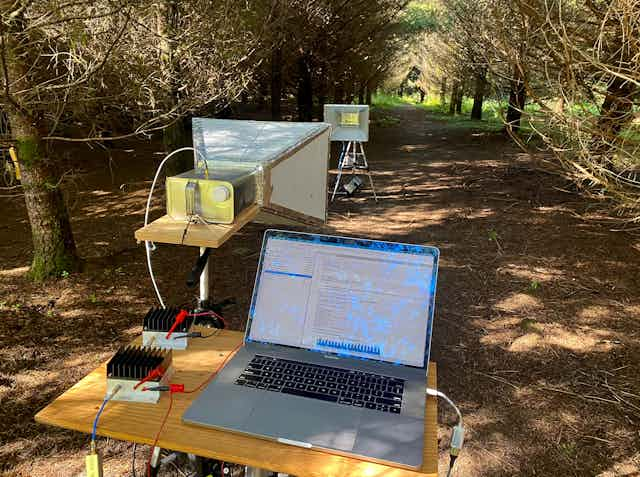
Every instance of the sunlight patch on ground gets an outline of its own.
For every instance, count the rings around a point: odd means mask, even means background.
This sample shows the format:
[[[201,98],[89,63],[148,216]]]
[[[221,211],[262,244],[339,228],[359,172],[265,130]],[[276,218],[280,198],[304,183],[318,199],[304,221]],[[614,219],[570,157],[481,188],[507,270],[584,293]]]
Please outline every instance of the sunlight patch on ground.
[[[535,280],[539,282],[548,282],[557,280],[564,277],[564,272],[558,269],[547,267],[535,266],[537,267],[524,266],[520,266],[516,264],[508,264],[508,265],[497,268],[497,273],[505,273],[531,282]]]
[[[579,327],[575,329],[569,329],[562,325],[551,323],[541,323],[537,325],[540,332],[528,333],[513,340],[508,349],[513,352],[526,352],[541,348],[550,347],[561,348],[580,353],[593,352],[608,352],[614,347],[610,340],[612,333],[600,329],[596,329],[588,327]]]
[[[18,268],[0,270],[0,277],[22,277],[28,272],[29,268],[29,266],[25,266],[23,267],[16,267]]]
[[[601,323],[605,319],[610,318],[612,314],[612,310],[607,307],[599,305],[592,305],[594,306],[589,306],[583,309],[578,312],[578,318],[581,324],[594,324]]]
[[[533,318],[532,313],[511,315],[490,320],[475,320],[473,324],[485,333],[480,339],[481,344],[499,346],[516,353],[527,352],[549,348],[560,348],[579,353],[594,352],[608,352],[617,344],[616,336],[611,332],[588,326],[578,326],[570,328],[557,323],[550,323],[540,322]],[[538,307],[539,300],[524,294],[527,298],[526,306],[530,309]],[[512,303],[508,302],[505,307],[512,309]],[[518,300],[517,306],[522,307],[522,300]],[[515,308],[517,312],[524,308]]]
[[[367,218],[369,229],[390,230],[395,233],[399,232],[403,234],[407,233],[410,227],[424,227],[425,221],[414,208],[398,207],[391,212],[392,221],[388,217],[376,215]],[[460,209],[450,208],[426,210],[429,219],[425,222],[431,225],[438,225],[460,212]],[[356,215],[346,215],[334,213],[334,217],[338,217],[347,221],[347,223],[353,221],[353,225],[362,225],[355,221],[361,219],[360,214]],[[338,225],[336,221],[332,219],[332,225],[337,226]],[[339,224],[340,228],[343,228],[343,224]]]
[[[428,149],[433,146],[431,146],[424,144],[421,144],[417,145],[404,145],[399,148],[401,151],[406,152],[423,151]]]
[[[628,305],[623,308],[624,312],[630,320],[631,319],[632,319],[640,322],[640,305]]]
[[[107,360],[108,357],[113,354],[110,352],[100,353],[96,354],[95,352],[86,352],[84,353],[80,353],[72,356],[63,361],[64,367],[84,367],[91,363],[100,363]]]
[[[581,426],[581,420],[579,416],[574,413],[563,410],[551,410],[547,408],[540,416],[529,421],[529,426],[542,434],[548,434],[553,435],[557,430],[560,423],[562,428],[570,428],[575,429]]]
[[[499,432],[494,432],[483,435],[482,447],[479,442],[471,444],[462,454],[469,452],[475,454],[474,460],[477,467],[474,472],[462,472],[458,469],[459,475],[499,475],[506,471],[514,473],[511,475],[519,475],[519,467],[516,460],[517,456],[524,450],[520,448],[516,448],[516,445],[512,439]]]
[[[640,469],[640,452],[636,452],[635,454],[627,458],[622,462],[618,462],[614,464],[608,469],[601,473],[597,474],[597,477],[636,477],[640,474],[637,469]]]
[[[52,387],[56,385],[59,377],[61,373],[48,369],[41,369],[39,370],[31,370],[14,375],[15,383],[14,389],[19,389],[19,386],[22,386],[25,393],[20,393],[29,397],[33,391],[33,388],[45,388],[48,386]]]
[[[145,202],[135,194],[128,194],[124,195],[116,192],[106,192],[99,195],[105,195],[110,197],[102,197],[99,202],[91,202],[82,207],[83,218],[98,217],[103,217],[110,214],[114,214],[114,212],[125,213],[128,215],[138,214],[144,211]],[[152,210],[160,208],[164,209],[164,203],[159,204],[158,201],[154,200],[155,204],[152,206]]]
[[[474,168],[480,168],[484,167],[491,168],[497,168],[504,167],[505,161],[497,160],[475,160],[473,163]]]
[[[544,305],[540,299],[524,293],[515,293],[510,296],[502,300],[495,305],[494,304],[494,309],[506,312],[518,312],[541,309]]]
[[[84,453],[76,450],[68,451],[58,452],[43,459],[38,458],[29,462],[26,462],[15,468],[17,475],[42,475],[43,466],[47,468],[46,477],[82,477],[85,475],[84,470]],[[100,439],[97,445],[104,457],[103,462],[105,476],[125,476],[130,475],[131,467],[130,458],[130,452],[123,452],[129,445],[126,443],[121,443],[107,439]],[[120,450],[121,454],[113,457],[110,454],[114,452],[114,447],[116,451]],[[27,442],[23,446],[25,452],[27,447],[31,447]],[[139,460],[145,460],[141,452],[140,452]],[[141,472],[140,467],[137,472]]]
[[[570,207],[563,205],[555,205],[553,206],[542,206],[534,207],[535,210],[544,214],[549,214],[566,213],[570,214],[574,211]]]
[[[477,208],[479,209],[465,210],[462,214],[465,219],[476,219],[487,218],[495,215],[495,211],[490,208]]]
[[[132,338],[131,339],[139,337],[141,332],[142,320],[140,326],[136,326],[125,330],[121,332],[121,335],[125,336],[129,336]]]

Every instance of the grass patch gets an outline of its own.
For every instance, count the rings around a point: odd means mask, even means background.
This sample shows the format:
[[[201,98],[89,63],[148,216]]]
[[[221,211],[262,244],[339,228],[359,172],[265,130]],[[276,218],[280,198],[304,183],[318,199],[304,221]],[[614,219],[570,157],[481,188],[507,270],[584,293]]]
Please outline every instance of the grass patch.
[[[436,96],[429,96],[424,102],[420,102],[418,95],[401,97],[385,93],[375,93],[372,98],[372,109],[382,110],[395,108],[407,105],[411,105],[420,108],[427,112],[430,119],[445,121],[452,127],[464,129],[471,129],[491,132],[496,131],[500,131],[503,127],[503,123],[501,117],[501,112],[505,105],[495,100],[486,100],[483,105],[483,120],[474,120],[470,119],[470,114],[474,101],[470,98],[464,98],[462,106],[462,113],[453,115],[448,114],[448,104],[441,104],[439,100]]]
[[[373,93],[372,100],[372,109],[389,109],[397,107],[404,105],[415,105],[416,103],[413,98],[408,96],[400,97],[396,95],[388,94],[383,92]]]

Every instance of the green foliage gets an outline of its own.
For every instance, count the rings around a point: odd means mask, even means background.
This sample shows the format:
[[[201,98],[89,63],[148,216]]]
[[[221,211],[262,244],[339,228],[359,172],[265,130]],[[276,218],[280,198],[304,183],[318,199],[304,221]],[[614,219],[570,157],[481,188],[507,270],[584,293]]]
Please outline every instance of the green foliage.
[[[48,278],[55,277],[64,277],[63,274],[68,274],[70,270],[78,270],[78,260],[74,253],[70,252],[65,249],[63,244],[58,244],[56,249],[53,254],[44,256],[39,253],[35,253],[28,275],[33,281],[42,281]]]
[[[41,158],[39,147],[39,142],[37,138],[29,137],[25,137],[21,138],[16,138],[16,147],[17,153],[20,163],[28,167],[33,164]]]
[[[537,292],[541,288],[541,284],[538,280],[534,279],[529,283],[527,290],[529,293],[533,293]]]
[[[386,93],[382,92],[377,92],[372,95],[372,108],[389,109],[399,107],[405,105],[412,105],[416,103],[409,97],[405,97],[401,98],[399,96]]]
[[[407,6],[404,11],[401,22],[404,32],[409,35],[416,35],[425,32],[435,31],[438,26],[438,20],[437,9],[433,2],[417,1],[412,1]]]
[[[480,130],[491,132],[500,131],[503,127],[502,115],[507,103],[490,99],[483,102],[483,120],[472,120],[469,118],[473,103],[472,98],[465,98],[463,102],[461,115],[448,115],[448,103],[441,104],[437,95],[427,95],[424,102],[420,103],[418,94],[401,97],[395,95],[382,92],[378,92],[372,96],[373,107],[380,109],[390,109],[410,105],[418,107],[426,111],[429,118],[447,122],[450,127],[456,128]]]
[[[541,334],[541,331],[535,319],[528,318],[524,318],[524,319],[520,321],[519,326],[523,331],[528,333],[531,332]]]

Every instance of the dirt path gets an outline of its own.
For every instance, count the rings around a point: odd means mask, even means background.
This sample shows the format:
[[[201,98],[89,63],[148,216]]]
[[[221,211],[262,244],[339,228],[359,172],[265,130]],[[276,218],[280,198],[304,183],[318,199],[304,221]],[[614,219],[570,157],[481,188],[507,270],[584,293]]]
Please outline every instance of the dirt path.
[[[426,119],[423,111],[408,107],[381,114],[399,117],[397,125],[374,128],[367,150],[381,202],[375,203],[364,190],[352,199],[337,199],[331,208],[329,227],[338,233],[436,245],[442,254],[433,342],[432,359],[438,363],[439,386],[461,405],[469,431],[457,476],[537,475],[640,475],[640,384],[637,377],[640,360],[640,239],[574,217],[588,206],[580,197],[561,191],[564,182],[536,169],[533,159],[509,147],[502,137]],[[88,257],[85,273],[36,287],[24,279],[30,244],[22,199],[0,198],[5,214],[0,222],[0,469],[6,475],[75,475],[81,471],[87,436],[37,425],[31,420],[36,411],[106,358],[118,346],[139,333],[141,316],[154,302],[145,267],[143,248],[135,244],[132,231],[141,223],[146,189],[154,164],[153,146],[134,145],[134,151],[112,150],[112,178],[103,152],[92,152],[72,196],[74,230],[82,256]],[[233,329],[244,326],[263,226],[251,225],[214,253],[214,294],[218,299],[233,298],[238,302],[226,311]],[[182,247],[162,247],[155,258],[160,286],[169,302],[182,303],[196,295],[183,284],[196,252]],[[127,475],[130,445],[102,441],[109,475]],[[441,425],[441,470],[446,464],[447,426]],[[451,423],[452,413],[442,407],[441,422]],[[123,179],[132,184],[121,190]],[[46,467],[48,474],[34,471]]]
[[[413,108],[394,112],[402,120],[396,127],[375,131],[375,142],[368,148],[383,200],[378,204],[372,201],[341,201],[336,207],[330,224],[342,232],[439,246],[442,258],[439,279],[432,359],[438,363],[439,386],[461,403],[470,432],[458,475],[639,475],[640,386],[638,379],[640,324],[640,241],[626,234],[612,233],[602,226],[587,224],[571,215],[586,206],[579,197],[559,191],[563,182],[535,169],[532,159],[505,144],[500,136],[452,128],[445,123],[424,121],[423,113]]]

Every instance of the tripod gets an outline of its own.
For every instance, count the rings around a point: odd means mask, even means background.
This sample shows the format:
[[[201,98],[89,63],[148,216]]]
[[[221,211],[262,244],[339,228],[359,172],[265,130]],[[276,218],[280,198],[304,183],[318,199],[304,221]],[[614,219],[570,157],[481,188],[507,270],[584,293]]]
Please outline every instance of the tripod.
[[[338,162],[338,174],[331,197],[331,201],[333,201],[338,190],[344,170],[351,170],[354,176],[361,171],[368,176],[373,195],[376,202],[378,201],[374,185],[369,166],[367,161],[362,142],[358,141],[350,141],[346,142],[342,142],[342,147]]]

